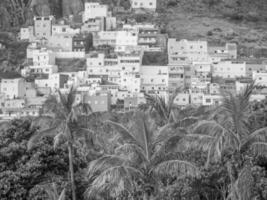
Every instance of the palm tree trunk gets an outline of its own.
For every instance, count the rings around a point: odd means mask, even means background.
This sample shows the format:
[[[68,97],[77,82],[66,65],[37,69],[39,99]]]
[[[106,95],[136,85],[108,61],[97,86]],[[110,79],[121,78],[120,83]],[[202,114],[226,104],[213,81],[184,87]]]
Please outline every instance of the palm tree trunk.
[[[71,142],[68,142],[68,146],[69,162],[69,167],[70,177],[72,192],[72,200],[76,200],[76,190],[74,176],[73,161],[73,147]]]

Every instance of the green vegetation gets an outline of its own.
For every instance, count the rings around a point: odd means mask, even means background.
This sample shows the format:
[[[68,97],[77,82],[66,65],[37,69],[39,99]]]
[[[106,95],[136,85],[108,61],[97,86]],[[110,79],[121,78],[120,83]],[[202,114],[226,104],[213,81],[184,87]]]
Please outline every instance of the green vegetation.
[[[133,112],[125,113],[92,113],[87,105],[74,103],[75,95],[75,90],[71,89],[70,94],[64,95],[59,93],[59,99],[52,97],[48,100],[44,109],[48,115],[33,119],[20,119],[1,124],[0,145],[0,198],[8,200],[23,199],[35,200],[44,199],[68,200],[76,198],[80,200],[120,200],[133,199],[156,200],[183,199],[196,200],[265,200],[267,196],[267,132],[266,101],[255,103],[250,103],[249,98],[256,86],[250,85],[245,91],[236,96],[229,94],[225,97],[222,105],[214,109],[202,107],[197,108],[191,107],[180,109],[173,104],[173,97],[168,105],[159,98],[148,96],[148,104]]]

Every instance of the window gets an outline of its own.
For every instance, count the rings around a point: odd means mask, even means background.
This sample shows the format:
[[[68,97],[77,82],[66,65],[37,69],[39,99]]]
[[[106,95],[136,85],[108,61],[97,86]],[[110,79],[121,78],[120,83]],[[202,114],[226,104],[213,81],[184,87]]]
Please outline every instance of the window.
[[[211,99],[206,99],[206,103],[211,103]]]

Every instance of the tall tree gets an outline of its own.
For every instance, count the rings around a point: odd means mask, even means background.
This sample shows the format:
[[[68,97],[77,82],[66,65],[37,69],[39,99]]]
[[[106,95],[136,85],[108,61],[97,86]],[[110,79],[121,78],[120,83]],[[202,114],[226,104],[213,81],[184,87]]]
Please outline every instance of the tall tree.
[[[121,195],[127,194],[129,198],[133,198],[134,192],[137,190],[142,188],[143,199],[148,200],[160,189],[158,177],[171,178],[184,176],[199,176],[199,169],[193,164],[183,159],[183,155],[181,153],[172,151],[173,144],[177,142],[182,138],[183,134],[181,131],[169,132],[170,128],[173,128],[169,124],[159,129],[155,127],[151,118],[146,114],[142,112],[136,112],[133,121],[131,131],[120,124],[110,121],[107,122],[115,129],[118,134],[115,140],[118,142],[118,146],[112,155],[105,155],[89,164],[88,171],[88,178],[91,184],[86,193],[87,198],[95,198],[100,195],[110,198],[116,198]]]
[[[47,112],[51,111],[54,112],[53,122],[50,128],[44,130],[40,130],[38,133],[31,137],[28,143],[28,149],[31,149],[38,141],[44,137],[48,136],[50,137],[54,137],[54,145],[55,147],[61,143],[62,141],[66,141],[68,147],[69,159],[69,167],[70,179],[72,190],[72,200],[76,200],[75,185],[73,163],[73,145],[75,141],[75,135],[81,131],[78,127],[74,127],[77,122],[78,116],[83,114],[87,115],[92,111],[91,107],[87,104],[82,103],[78,104],[76,102],[76,95],[77,91],[72,86],[68,94],[62,94],[59,90],[57,99],[54,95],[47,101],[47,105],[48,109]],[[39,117],[35,122],[43,119],[43,117]],[[45,119],[50,118],[46,116]],[[33,124],[36,125],[36,123]]]
[[[267,151],[267,128],[263,128],[253,131],[249,126],[249,121],[251,113],[249,100],[255,88],[254,82],[246,87],[244,91],[236,95],[229,93],[225,95],[222,104],[207,121],[200,121],[193,131],[197,140],[198,134],[202,136],[203,134],[210,137],[210,139],[205,141],[201,137],[202,142],[196,142],[195,145],[208,151],[208,158],[207,165],[212,161],[215,162],[222,158],[223,155],[227,155],[231,158],[227,163],[228,171],[231,183],[228,199],[235,200],[248,200],[252,199],[251,187],[252,179],[251,171],[249,163],[247,163],[246,155],[250,152],[252,152],[256,155],[266,155]]]

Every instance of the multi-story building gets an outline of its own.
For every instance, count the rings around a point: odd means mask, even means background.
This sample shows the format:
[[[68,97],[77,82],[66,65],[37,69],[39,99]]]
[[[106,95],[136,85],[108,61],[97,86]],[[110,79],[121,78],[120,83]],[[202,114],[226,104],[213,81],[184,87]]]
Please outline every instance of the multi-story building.
[[[267,72],[261,72],[253,71],[252,77],[255,82],[256,85],[263,86],[267,87]]]
[[[44,38],[49,38],[52,34],[52,25],[54,21],[54,17],[53,16],[49,16],[43,17],[39,16],[37,17],[38,16],[34,17],[34,36],[39,39]]]
[[[157,5],[157,0],[131,0],[131,5],[132,9],[147,9],[152,11],[156,11]]]
[[[208,52],[212,62],[220,62],[222,60],[237,59],[237,45],[233,43],[226,43],[226,45],[224,46],[208,46]]]
[[[246,76],[246,63],[244,62],[238,62],[226,61],[222,61],[218,63],[214,63],[212,68],[212,76],[215,77],[229,78],[244,77]]]
[[[190,104],[198,106],[200,106],[204,103],[203,102],[204,93],[191,93],[190,96]]]
[[[92,33],[92,32],[96,33],[100,31],[104,31],[106,30],[105,17],[96,17],[98,18],[93,18],[89,19],[85,22],[83,24],[81,28],[81,31],[84,33]]]
[[[7,99],[24,98],[26,94],[26,81],[22,78],[18,78],[14,79],[2,79],[1,84],[1,93],[3,93],[5,94],[5,98]]]
[[[166,97],[167,97],[169,81],[169,67],[167,66],[142,66],[141,69],[141,91],[152,95],[158,95],[164,97],[166,101],[167,100]]]
[[[134,47],[138,46],[138,35],[137,31],[118,31],[116,37],[116,51],[120,52],[124,52],[126,51],[128,47]]]
[[[42,49],[35,49],[34,51],[33,49],[32,55],[33,65],[36,66],[42,66],[51,65],[55,65],[55,56],[54,52],[50,51],[52,50]]]
[[[208,89],[208,84],[212,83],[211,82],[211,63],[207,62],[193,62],[192,65],[191,84],[191,90],[194,92],[200,92],[207,93]]]
[[[184,65],[170,65],[168,66],[168,70],[169,78],[168,87],[170,91],[173,91],[179,88],[182,89],[184,89],[185,85],[185,78],[184,73],[185,75],[185,70]]]
[[[168,41],[168,54],[169,64],[176,64],[182,61],[188,60],[192,62],[205,62],[209,60],[208,52],[208,48],[207,41],[196,41],[180,40],[172,38],[171,37]]]
[[[58,67],[55,65],[37,65],[33,66],[28,66],[21,70],[21,75],[24,77],[26,77],[30,75],[36,75],[36,76],[44,74],[51,75],[49,74],[57,73],[58,71]]]
[[[108,15],[108,5],[105,5],[93,2],[86,2],[85,4],[85,8],[83,16],[83,22],[86,22],[87,20],[99,17],[107,17]]]
[[[50,37],[49,37],[48,41],[48,45],[51,49],[52,46],[52,48],[56,48],[63,51],[67,51],[69,52],[73,50],[73,35],[63,34],[64,35],[58,34],[56,34],[54,35]]]
[[[77,35],[73,37],[72,40],[72,51],[75,52],[81,52],[85,51],[86,44],[86,40],[85,35]]]
[[[20,40],[25,40],[32,41],[34,38],[34,30],[33,26],[28,26],[30,27],[25,27],[24,29],[24,27],[20,29]]]
[[[121,84],[120,82],[121,89],[126,90],[132,93],[139,93],[140,91],[141,78],[140,77],[140,69],[142,62],[143,53],[141,52],[128,52],[124,53],[120,53],[118,56],[118,64],[121,71]]]
[[[102,31],[97,33],[96,33],[93,38],[93,46],[95,47],[107,45],[108,46],[114,47],[116,46],[117,32],[115,31]]]
[[[212,95],[206,94],[204,95],[203,96],[203,100],[202,105],[205,106],[217,106],[221,104],[223,99],[224,98],[220,95]]]
[[[188,93],[178,93],[174,100],[174,104],[178,106],[182,106],[182,107],[186,106],[190,104],[190,94]]]
[[[94,95],[85,95],[83,99],[83,102],[88,103],[91,107],[94,113],[95,112],[106,112],[110,110],[111,101],[111,97],[109,92],[99,92]]]
[[[54,74],[49,75],[49,77],[39,77],[35,79],[35,83],[38,88],[50,88],[54,93],[56,90],[64,88],[66,83],[67,83],[68,79],[68,75],[66,75],[58,73],[54,73]]]
[[[265,64],[248,64],[247,62],[246,67],[246,75],[247,77],[251,77],[251,79],[254,71],[258,73],[262,72],[266,72],[267,70],[267,65]]]
[[[57,24],[53,24],[52,27],[52,35],[73,35],[80,34],[80,29],[74,29],[69,26],[71,25]]]

